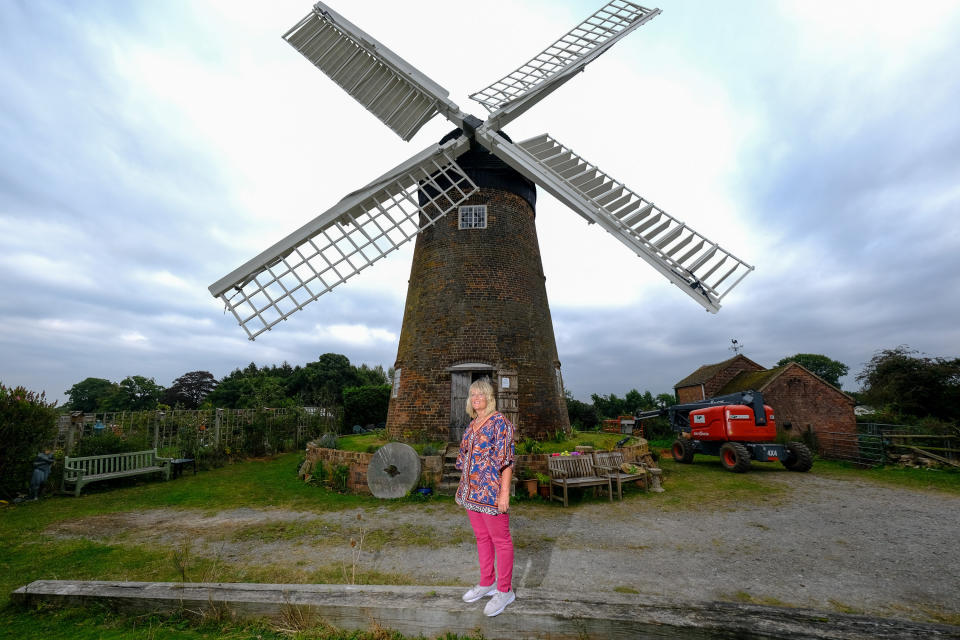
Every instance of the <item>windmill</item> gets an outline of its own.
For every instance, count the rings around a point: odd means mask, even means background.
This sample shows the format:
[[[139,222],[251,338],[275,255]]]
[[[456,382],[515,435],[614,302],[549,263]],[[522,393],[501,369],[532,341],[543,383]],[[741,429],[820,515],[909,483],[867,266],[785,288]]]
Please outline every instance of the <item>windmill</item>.
[[[470,381],[487,374],[495,381],[499,406],[526,436],[541,437],[569,427],[558,358],[534,222],[537,184],[591,224],[598,224],[709,312],[718,312],[723,297],[754,268],[599,169],[548,134],[514,143],[501,129],[572,78],[617,41],[661,13],[625,0],[612,0],[516,70],[471,96],[488,111],[486,121],[461,111],[446,90],[322,2],[315,3],[312,11],[284,35],[284,39],[406,142],[439,113],[457,129],[355,192],[209,287],[212,294],[224,302],[251,340],[409,241],[416,240],[387,423],[391,436],[414,439],[455,439],[467,420],[463,404]]]

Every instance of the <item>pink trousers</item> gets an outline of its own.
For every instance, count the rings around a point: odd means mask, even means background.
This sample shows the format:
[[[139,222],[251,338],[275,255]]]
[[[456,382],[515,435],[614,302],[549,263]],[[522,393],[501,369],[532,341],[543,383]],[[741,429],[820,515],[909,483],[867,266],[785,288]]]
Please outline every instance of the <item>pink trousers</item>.
[[[505,513],[497,516],[466,510],[476,538],[480,571],[480,585],[491,585],[496,581],[498,590],[504,593],[511,590],[514,555],[513,545],[509,527],[509,515]]]

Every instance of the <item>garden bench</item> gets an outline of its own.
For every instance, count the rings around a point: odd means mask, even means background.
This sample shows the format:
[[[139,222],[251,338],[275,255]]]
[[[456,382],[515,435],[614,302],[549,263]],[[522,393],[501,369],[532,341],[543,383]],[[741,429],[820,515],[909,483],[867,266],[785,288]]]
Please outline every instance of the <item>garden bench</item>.
[[[576,455],[574,456],[552,456],[548,458],[548,468],[550,476],[550,499],[562,500],[564,507],[568,506],[568,488],[594,487],[595,491],[600,487],[606,486],[610,500],[612,501],[612,482],[609,476],[596,474],[591,455]],[[563,492],[562,497],[554,495],[553,486],[561,487]]]
[[[65,457],[64,462],[63,480],[61,488],[64,492],[68,483],[74,484],[74,495],[79,496],[84,486],[97,481],[159,472],[164,474],[164,479],[169,480],[171,471],[170,458],[158,457],[156,448],[151,450],[80,457]]]
[[[595,469],[599,472],[607,475],[616,483],[618,491],[618,498],[622,500],[622,484],[638,480],[642,480],[645,489],[649,490],[648,470],[638,463],[636,465],[641,471],[637,473],[626,473],[621,468],[624,462],[622,452],[618,451],[609,451],[605,452],[593,452]]]

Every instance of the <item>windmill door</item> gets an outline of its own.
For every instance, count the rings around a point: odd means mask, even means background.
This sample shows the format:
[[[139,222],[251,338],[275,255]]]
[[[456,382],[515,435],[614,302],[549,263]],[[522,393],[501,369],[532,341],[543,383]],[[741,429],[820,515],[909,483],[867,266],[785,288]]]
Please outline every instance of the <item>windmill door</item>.
[[[474,381],[483,377],[489,377],[492,372],[490,367],[474,369],[455,369],[451,371],[451,396],[450,433],[449,437],[451,442],[460,442],[463,436],[464,431],[472,420],[466,410],[466,403],[469,396],[469,388]],[[496,384],[494,390],[496,394]]]
[[[469,394],[469,388],[472,382],[470,371],[457,371],[451,373],[451,404],[450,437],[451,442],[458,442],[462,439],[464,431],[470,422],[470,418],[466,411],[466,400]]]

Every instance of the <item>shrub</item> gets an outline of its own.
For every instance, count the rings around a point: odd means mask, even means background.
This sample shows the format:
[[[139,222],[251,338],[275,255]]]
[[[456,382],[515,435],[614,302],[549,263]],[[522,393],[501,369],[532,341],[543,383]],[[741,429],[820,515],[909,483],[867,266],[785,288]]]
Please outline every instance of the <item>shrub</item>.
[[[543,448],[540,442],[529,438],[525,438],[516,445],[516,455],[538,454],[543,452]]]
[[[22,387],[10,388],[0,383],[0,447],[0,498],[11,499],[19,493],[27,491],[32,473],[32,461],[44,447],[52,445],[55,436],[58,414],[55,403],[47,403],[44,393],[37,394]]]
[[[347,491],[349,478],[349,474],[350,470],[348,466],[343,464],[340,464],[333,468],[331,475],[331,484],[336,491],[343,493]]]
[[[327,432],[322,435],[318,441],[318,445],[323,448],[332,449],[337,449],[338,445],[338,439],[336,434],[331,432]]]
[[[357,424],[362,425],[377,424],[386,421],[391,385],[373,385],[369,386],[349,387],[343,389],[344,416],[342,424],[349,425]]]
[[[422,447],[421,455],[426,456],[436,456],[441,454],[444,451],[430,442]]]
[[[152,443],[148,442],[148,434],[131,435],[126,437],[115,434],[111,429],[105,429],[100,433],[86,436],[79,440],[71,456],[76,457],[102,455],[152,449]]]

